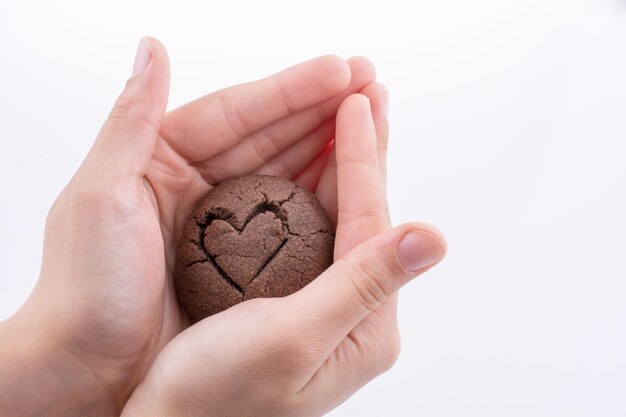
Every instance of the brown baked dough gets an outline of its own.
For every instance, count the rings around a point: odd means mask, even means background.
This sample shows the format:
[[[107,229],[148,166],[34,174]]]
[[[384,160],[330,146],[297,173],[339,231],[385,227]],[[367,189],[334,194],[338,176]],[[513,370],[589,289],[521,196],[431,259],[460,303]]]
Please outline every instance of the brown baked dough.
[[[227,180],[210,190],[195,208],[182,236],[178,249],[174,279],[179,300],[195,322],[248,299],[263,297],[282,297],[298,291],[322,273],[333,262],[334,228],[325,211],[311,192],[286,179],[262,175],[250,175]]]

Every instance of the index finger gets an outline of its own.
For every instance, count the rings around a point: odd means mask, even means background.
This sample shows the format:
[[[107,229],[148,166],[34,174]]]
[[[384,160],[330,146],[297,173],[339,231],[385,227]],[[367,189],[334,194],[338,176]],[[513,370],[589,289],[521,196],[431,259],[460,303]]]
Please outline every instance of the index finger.
[[[340,57],[330,55],[317,58],[292,67],[273,75],[253,82],[237,85],[208,95],[191,102],[168,113],[162,125],[161,134],[176,151],[191,163],[200,162],[226,149],[262,128],[284,117],[298,112],[330,98],[348,85],[351,76],[348,64]]]
[[[381,173],[378,151],[378,140],[369,97],[356,93],[347,99],[338,112],[335,143],[336,155],[338,216],[335,249],[335,259],[341,258],[352,247],[389,228],[389,220],[384,179]]]

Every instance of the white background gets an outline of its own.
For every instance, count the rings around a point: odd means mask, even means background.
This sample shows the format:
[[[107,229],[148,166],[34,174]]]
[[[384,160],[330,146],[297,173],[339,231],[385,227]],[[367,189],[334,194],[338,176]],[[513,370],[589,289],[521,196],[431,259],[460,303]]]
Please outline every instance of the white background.
[[[446,262],[402,291],[400,313],[403,350],[397,365],[333,412],[331,416],[626,416],[626,162],[626,0],[465,0],[257,2],[221,1],[86,2],[0,1],[0,319],[9,317],[26,298],[38,278],[44,221],[49,206],[80,163],[130,72],[135,48],[141,35],[151,34],[164,41],[172,61],[171,108],[224,86],[264,76],[320,54],[367,55],[378,67],[378,79],[390,88],[391,138],[389,172],[390,202],[394,224],[417,219],[431,222],[446,232],[450,249]]]

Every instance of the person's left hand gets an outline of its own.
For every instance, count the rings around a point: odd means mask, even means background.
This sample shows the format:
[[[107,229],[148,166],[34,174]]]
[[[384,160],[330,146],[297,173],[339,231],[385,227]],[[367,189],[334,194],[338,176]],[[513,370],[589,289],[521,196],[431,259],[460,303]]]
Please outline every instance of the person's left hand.
[[[329,55],[296,66],[265,79],[219,91],[165,114],[169,82],[169,66],[166,51],[158,41],[148,38],[141,41],[132,76],[105,123],[85,161],[51,208],[46,225],[43,260],[39,281],[25,305],[10,319],[0,324],[5,342],[0,349],[0,363],[4,364],[0,381],[0,414],[5,416],[38,414],[55,415],[118,415],[130,393],[144,376],[163,345],[190,324],[178,304],[172,280],[176,245],[188,216],[196,203],[213,185],[233,176],[258,172],[286,177],[315,188],[328,155],[327,146],[334,134],[334,117],[341,100],[372,82],[375,76],[372,65],[362,57],[346,61]]]
[[[398,355],[400,341],[396,320],[396,291],[411,279],[426,271],[443,258],[446,248],[444,239],[436,229],[423,224],[408,224],[390,230],[385,191],[385,170],[387,123],[384,112],[386,92],[382,85],[374,83],[364,89],[366,95],[356,94],[347,98],[338,111],[334,153],[322,175],[320,191],[333,182],[337,199],[327,199],[325,207],[337,225],[333,265],[305,287],[293,294],[282,298],[259,298],[246,301],[198,322],[171,340],[158,356],[146,377],[131,396],[123,412],[122,417],[162,416],[197,417],[222,416],[253,417],[318,417],[332,409],[377,375],[391,367]]]

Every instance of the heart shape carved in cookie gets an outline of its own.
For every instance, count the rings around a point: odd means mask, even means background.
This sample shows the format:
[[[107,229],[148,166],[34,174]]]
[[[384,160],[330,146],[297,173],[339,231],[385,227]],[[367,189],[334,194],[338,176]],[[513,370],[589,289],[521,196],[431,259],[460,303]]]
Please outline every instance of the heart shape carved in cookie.
[[[215,219],[206,227],[204,235],[204,245],[209,256],[213,258],[216,265],[233,281],[241,288],[247,287],[271,259],[277,253],[287,240],[288,231],[276,214],[270,211],[266,211],[254,216],[244,227],[240,232],[225,220]]]

